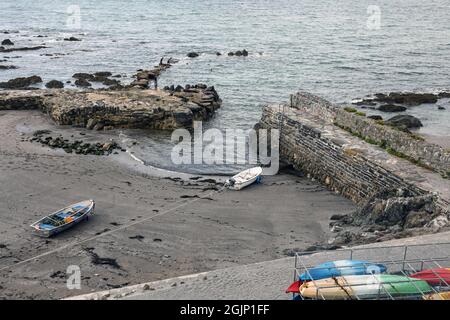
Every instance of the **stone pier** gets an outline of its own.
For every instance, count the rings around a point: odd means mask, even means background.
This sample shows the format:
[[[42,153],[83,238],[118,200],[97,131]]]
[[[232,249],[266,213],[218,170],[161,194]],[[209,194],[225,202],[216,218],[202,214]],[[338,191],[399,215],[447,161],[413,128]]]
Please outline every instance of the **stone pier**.
[[[439,206],[448,214],[450,199],[450,181],[446,175],[450,170],[450,159],[449,152],[416,136],[379,123],[362,115],[349,112],[325,100],[307,93],[298,93],[291,96],[291,104],[269,105],[264,108],[259,127],[268,129],[275,128],[280,130],[280,154],[281,158],[326,185],[331,189],[351,199],[357,203],[361,203],[383,190],[392,190],[403,189],[416,196],[428,194],[434,195]]]

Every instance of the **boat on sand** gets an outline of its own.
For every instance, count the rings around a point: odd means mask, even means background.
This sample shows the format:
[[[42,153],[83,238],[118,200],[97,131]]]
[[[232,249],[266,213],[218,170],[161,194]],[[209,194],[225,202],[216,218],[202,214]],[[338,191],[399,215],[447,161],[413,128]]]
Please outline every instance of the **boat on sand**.
[[[234,176],[226,181],[225,184],[226,187],[232,190],[240,190],[258,181],[260,181],[261,177],[262,169],[261,167],[255,167],[243,171]]]
[[[38,235],[46,237],[50,237],[63,231],[74,226],[82,221],[88,220],[89,216],[94,215],[95,203],[93,200],[87,200],[72,205],[64,208],[53,213],[37,221],[30,225],[35,231]]]

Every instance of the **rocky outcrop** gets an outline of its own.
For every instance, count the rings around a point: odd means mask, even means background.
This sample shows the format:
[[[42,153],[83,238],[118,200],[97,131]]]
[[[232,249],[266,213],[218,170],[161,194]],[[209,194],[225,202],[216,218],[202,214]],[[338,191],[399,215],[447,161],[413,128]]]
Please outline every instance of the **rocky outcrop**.
[[[378,121],[382,121],[383,119],[383,117],[379,115],[370,115],[368,116],[367,117],[367,118],[372,119]]]
[[[5,65],[7,66],[3,65],[0,65],[0,70],[4,70],[17,69],[17,67],[13,65]]]
[[[14,44],[10,39],[6,39],[2,41],[1,44],[3,46],[13,46]]]
[[[244,56],[248,56],[249,54],[247,50],[245,49],[241,50],[239,50],[235,52],[230,52],[229,51],[228,56],[239,56],[237,57]]]
[[[334,217],[329,225],[336,234],[331,243],[335,245],[343,245],[351,243],[363,243],[375,241],[387,240],[405,235],[407,233],[416,233],[418,228],[429,232],[444,226],[448,224],[448,219],[446,214],[436,203],[435,197],[431,194],[417,195],[411,194],[407,189],[398,189],[394,190],[383,190],[367,199],[360,207],[351,214]]]
[[[191,58],[195,58],[199,56],[200,55],[196,52],[191,52],[187,54],[187,57]]]
[[[29,51],[43,49],[48,47],[44,46],[40,45],[42,46],[24,47],[10,48],[6,48],[2,46],[0,48],[0,52],[3,53],[7,53],[17,51]]]
[[[30,140],[32,142],[36,142],[40,143],[45,146],[52,148],[59,148],[63,149],[67,153],[71,153],[87,155],[89,154],[94,155],[108,155],[118,150],[125,151],[115,141],[101,142],[92,143],[84,142],[81,140],[77,140],[71,141],[60,136],[55,137],[51,136],[51,131],[45,130],[39,130],[35,132],[34,131],[33,136]]]
[[[402,106],[391,104],[386,104],[378,107],[378,110],[384,112],[402,112],[407,110],[407,108]]]
[[[436,103],[438,99],[437,95],[430,93],[415,93],[407,92],[403,93],[393,92],[388,95],[378,94],[375,100],[379,102],[390,103],[394,103],[403,104],[411,106],[415,106],[427,103]]]
[[[72,37],[64,38],[64,41],[68,41],[75,42],[81,41],[81,39],[71,36]]]
[[[428,93],[399,92],[392,92],[387,94],[381,93],[376,93],[373,97],[369,98],[361,99],[357,99],[353,104],[364,107],[365,106],[375,106],[379,104],[388,105],[392,105],[399,104],[407,106],[417,106],[423,104],[432,104],[436,103],[439,99],[446,98],[450,97],[450,93],[442,92],[438,94]]]
[[[84,87],[84,88],[92,86],[91,82],[101,83],[106,86],[111,87],[118,89],[122,87],[119,80],[114,79],[110,79],[112,73],[108,71],[103,71],[101,72],[97,72],[92,74],[88,73],[76,73],[71,77],[76,78],[75,85],[79,87]]]
[[[220,107],[221,101],[213,87],[205,87],[201,86],[187,91],[173,93],[165,91],[132,89],[124,90],[97,90],[81,91],[58,89],[48,90],[8,91],[0,92],[0,110],[15,109],[40,109],[49,115],[56,122],[61,125],[69,125],[83,127],[96,130],[118,128],[132,128],[163,129],[186,128],[192,127],[195,120],[207,120],[213,115],[216,109]]]
[[[422,122],[417,118],[413,116],[409,115],[397,115],[385,121],[385,124],[387,124],[398,128],[402,130],[414,128],[418,128],[423,126]]]
[[[26,110],[43,109],[43,95],[31,93],[14,91],[14,93],[6,91],[0,91],[0,110]]]
[[[10,81],[4,82],[0,82],[0,88],[11,89],[17,89],[26,88],[33,84],[41,83],[42,81],[41,77],[34,75],[35,76],[25,77],[21,77],[9,80]]]
[[[150,82],[154,82],[155,86],[155,90],[157,88],[157,84],[158,78],[162,72],[170,68],[173,64],[179,61],[171,58],[168,59],[167,63],[164,63],[164,57],[160,60],[159,64],[152,69],[148,70],[143,70],[141,69],[133,76],[136,80],[131,83],[128,87],[132,87],[144,89],[148,89]]]
[[[64,86],[63,82],[56,80],[52,80],[45,84],[46,88],[52,89],[59,88],[57,89],[64,88]]]
[[[87,87],[91,87],[92,85],[88,80],[84,79],[77,79],[75,82],[75,84],[76,86],[85,88]]]

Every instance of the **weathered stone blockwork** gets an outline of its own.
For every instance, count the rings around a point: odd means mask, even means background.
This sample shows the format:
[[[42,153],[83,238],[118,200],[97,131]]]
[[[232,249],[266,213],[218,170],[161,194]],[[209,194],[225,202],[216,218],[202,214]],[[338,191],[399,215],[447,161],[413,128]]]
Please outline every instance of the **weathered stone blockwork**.
[[[342,107],[338,107],[323,99],[310,94],[301,92],[291,96],[291,106],[297,109],[317,116],[330,123],[334,123],[341,127],[349,129],[353,132],[372,141],[390,148],[412,159],[421,165],[428,167],[446,176],[450,171],[450,152],[440,146],[421,140],[410,134],[385,125],[379,124],[374,120],[345,111]]]
[[[270,105],[265,107],[259,124],[260,128],[280,130],[280,158],[326,185],[331,189],[342,194],[357,203],[361,203],[381,191],[404,189],[409,191],[411,195],[433,194],[438,205],[445,212],[449,212],[450,192],[450,182],[439,174],[391,154],[381,147],[368,143],[335,125],[337,117],[347,125],[356,128],[356,124],[352,124],[338,109],[330,103],[320,98],[307,94],[298,94],[291,97],[292,107],[288,105]],[[403,133],[387,127],[389,131],[383,138],[389,139],[390,134],[400,139]],[[362,126],[356,119],[349,118]]]
[[[288,112],[284,114],[278,106],[268,106],[264,108],[260,124],[262,128],[280,128],[280,154],[281,158],[299,169],[304,171],[325,184],[331,189],[343,194],[358,203],[383,189],[390,189],[405,188],[418,195],[426,192],[404,181],[382,167],[370,162],[361,154],[351,148],[347,148],[338,138],[334,140],[323,136],[319,128],[302,121],[294,120],[290,117]]]

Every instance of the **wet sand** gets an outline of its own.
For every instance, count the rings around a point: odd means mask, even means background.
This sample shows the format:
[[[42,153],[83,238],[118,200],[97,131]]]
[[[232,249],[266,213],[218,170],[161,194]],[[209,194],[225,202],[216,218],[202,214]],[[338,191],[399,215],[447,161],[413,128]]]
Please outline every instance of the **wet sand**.
[[[102,156],[67,154],[61,150],[56,150],[23,140],[36,129],[48,129],[77,137],[80,133],[88,133],[83,139],[94,133],[80,129],[56,127],[40,112],[0,111],[0,298],[35,299],[60,298],[205,271],[280,258],[290,249],[301,249],[327,239],[329,217],[336,213],[347,213],[355,207],[351,202],[327,190],[317,183],[295,175],[283,174],[264,178],[263,184],[252,186],[240,192],[214,191],[220,186],[202,177],[165,178],[170,174],[145,170],[125,153],[117,155]],[[90,198],[96,200],[96,215],[91,219],[53,238],[43,239],[32,234],[29,224],[43,216],[71,203]],[[81,267],[81,290],[67,290],[66,285],[66,269],[70,264]],[[14,264],[64,246],[62,250],[19,265]],[[103,141],[116,133],[95,134]],[[124,228],[127,224],[139,222],[142,218],[146,221]],[[77,241],[85,241],[81,244],[66,246]]]

